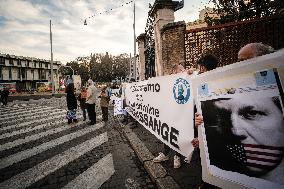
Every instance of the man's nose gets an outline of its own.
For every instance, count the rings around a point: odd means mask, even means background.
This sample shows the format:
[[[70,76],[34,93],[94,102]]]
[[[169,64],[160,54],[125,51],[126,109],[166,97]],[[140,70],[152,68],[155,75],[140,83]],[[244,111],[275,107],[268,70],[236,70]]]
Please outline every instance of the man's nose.
[[[247,136],[247,133],[244,127],[244,124],[240,117],[236,114],[232,114],[231,116],[232,122],[232,133],[240,138],[240,140],[244,140]]]

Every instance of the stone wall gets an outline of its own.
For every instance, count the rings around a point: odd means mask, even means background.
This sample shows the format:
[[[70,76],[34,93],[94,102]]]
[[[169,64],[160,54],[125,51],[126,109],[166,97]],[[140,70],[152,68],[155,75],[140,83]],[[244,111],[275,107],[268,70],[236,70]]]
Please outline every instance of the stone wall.
[[[155,66],[156,76],[160,76],[164,75],[164,71],[162,58],[161,54],[162,49],[162,45],[161,32],[160,32],[163,27],[169,23],[173,23],[174,19],[174,10],[170,8],[165,7],[162,9],[158,9],[156,13],[155,14],[154,28],[155,44]]]
[[[171,74],[172,70],[172,67],[177,64],[181,64],[185,66],[185,39],[184,41],[185,31],[186,25],[184,21],[179,21],[181,22],[176,22],[170,23],[166,25],[161,29],[162,45],[162,58],[163,70],[164,74],[162,75],[167,75]]]
[[[142,81],[140,80],[145,80],[145,47],[144,49],[145,43],[145,34],[143,33],[144,34],[140,34],[137,38],[138,45],[139,59],[140,59],[139,64],[139,80]]]

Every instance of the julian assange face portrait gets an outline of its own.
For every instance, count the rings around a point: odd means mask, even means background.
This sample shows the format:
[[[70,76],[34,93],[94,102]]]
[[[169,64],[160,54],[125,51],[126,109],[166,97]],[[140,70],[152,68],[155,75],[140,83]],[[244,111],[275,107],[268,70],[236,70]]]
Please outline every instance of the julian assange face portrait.
[[[227,117],[229,116],[229,123],[220,125],[220,130],[229,128],[232,134],[239,139],[240,143],[243,144],[248,159],[247,166],[248,170],[260,174],[264,174],[276,167],[281,162],[283,157],[284,137],[284,125],[282,109],[278,97],[258,97],[251,95],[244,98],[238,97],[227,99],[218,100],[213,103],[217,108],[226,113]]]
[[[233,134],[237,136],[241,139],[242,143],[251,144],[255,144],[273,146],[277,146],[281,147],[284,146],[284,125],[282,112],[280,103],[278,98],[256,98],[255,96],[251,96],[251,98],[232,98],[232,99],[216,101],[215,105],[219,108],[231,111],[232,130]]]

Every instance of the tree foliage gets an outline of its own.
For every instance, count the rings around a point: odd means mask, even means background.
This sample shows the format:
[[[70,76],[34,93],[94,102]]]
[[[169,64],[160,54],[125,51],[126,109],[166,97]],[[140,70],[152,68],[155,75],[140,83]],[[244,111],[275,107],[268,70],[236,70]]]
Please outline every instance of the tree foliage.
[[[129,56],[126,54],[121,54],[117,56],[112,56],[107,53],[105,55],[103,54],[94,54],[91,59],[90,64],[90,70],[91,78],[96,81],[103,82],[109,82],[114,79],[119,78],[126,78],[126,77],[129,73]]]
[[[82,80],[82,83],[86,83],[89,78],[93,79],[94,81],[101,82],[110,82],[115,79],[119,79],[121,78],[125,79],[129,73],[129,58],[128,54],[122,54],[115,56],[109,55],[108,53],[104,54],[98,53],[96,53],[88,57],[79,57],[74,61],[69,62],[65,65],[67,66],[71,66],[74,71],[75,75],[80,75]],[[72,71],[70,68],[62,66],[59,71],[60,71],[62,75],[72,75]]]
[[[213,2],[214,6],[214,13],[218,15],[220,17],[218,18],[212,18],[207,15],[205,19],[205,22],[209,25],[223,24],[229,22],[239,21],[246,20],[254,18],[266,17],[274,15],[280,14],[280,11],[283,11],[284,5],[284,1],[282,0],[210,0]]]

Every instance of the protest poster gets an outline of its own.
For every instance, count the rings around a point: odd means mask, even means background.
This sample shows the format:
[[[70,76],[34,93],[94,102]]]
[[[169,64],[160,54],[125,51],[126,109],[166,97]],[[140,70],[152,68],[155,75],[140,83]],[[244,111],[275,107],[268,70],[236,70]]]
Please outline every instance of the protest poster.
[[[195,90],[196,100],[198,112],[202,113],[204,123],[199,129],[200,150],[202,163],[202,175],[204,181],[222,188],[284,188],[284,131],[283,108],[283,73],[284,51],[282,51],[226,66],[197,76],[193,81]]]
[[[187,74],[177,74],[173,75],[152,78],[146,81],[144,81],[127,84],[125,92],[126,96],[127,112],[148,130],[164,143],[177,152],[187,157],[190,155],[193,150],[191,142],[194,137],[193,118],[194,113],[191,83]]]
[[[122,97],[121,96],[119,90],[120,89],[111,89],[111,91],[110,102],[108,103],[113,104],[115,103],[115,99],[118,98]]]
[[[123,108],[123,100],[121,98],[117,98],[115,99],[114,100],[114,116],[121,115],[126,115],[126,112]]]

